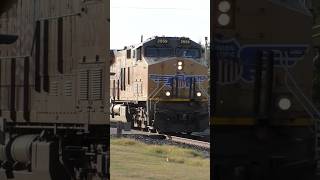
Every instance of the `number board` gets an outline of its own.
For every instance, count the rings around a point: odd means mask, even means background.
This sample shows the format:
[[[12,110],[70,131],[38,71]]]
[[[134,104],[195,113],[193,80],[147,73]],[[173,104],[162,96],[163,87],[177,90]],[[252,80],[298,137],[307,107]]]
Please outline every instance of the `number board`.
[[[169,40],[165,38],[158,38],[157,40],[157,44],[168,44],[169,42]]]
[[[187,45],[188,45],[192,42],[188,39],[180,39],[180,44]]]

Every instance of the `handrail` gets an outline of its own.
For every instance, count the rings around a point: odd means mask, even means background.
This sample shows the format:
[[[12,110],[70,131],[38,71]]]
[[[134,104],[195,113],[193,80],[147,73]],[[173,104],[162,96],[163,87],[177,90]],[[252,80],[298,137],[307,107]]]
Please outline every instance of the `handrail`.
[[[151,99],[157,95],[165,86],[165,84],[164,84],[159,88],[157,89],[159,90],[156,89],[151,93],[147,99],[147,107],[151,107]],[[147,110],[148,112],[148,109]]]
[[[287,88],[295,97],[299,103],[300,103],[311,118],[314,123],[314,129],[312,129],[310,128],[312,132],[316,132],[318,128],[316,122],[318,121],[319,123],[320,114],[318,110],[310,100],[309,98],[305,96],[305,95],[301,89],[297,84],[294,78],[290,72],[287,65],[283,64],[281,60],[280,62],[281,62],[280,64],[283,68],[285,71],[287,75],[285,79],[285,83]],[[299,93],[312,109],[316,114],[312,113],[310,109],[306,106],[306,104],[302,102],[301,98],[299,98],[297,94],[290,86],[288,82],[288,76],[291,81],[296,89],[297,89]]]
[[[285,80],[285,82],[286,86],[289,91],[294,95],[297,100],[303,107],[308,114],[312,119],[314,121],[315,118],[313,113],[309,110],[298,96],[290,87],[288,81],[287,77]],[[315,130],[311,129],[312,132],[315,132],[313,131]]]
[[[201,92],[205,94],[207,98],[209,98],[209,94],[207,92],[201,85],[200,80],[198,83],[198,86]]]
[[[312,38],[315,38],[320,36],[320,33],[315,33],[317,34],[312,35]]]
[[[310,98],[306,97],[302,90],[301,90],[294,79],[292,75],[288,69],[288,67],[287,67],[282,64],[280,65],[283,65],[288,75],[287,77],[289,77],[293,84],[297,89],[302,96],[306,101],[308,104],[316,114],[318,117],[319,119],[320,117],[320,113],[319,111],[309,99]],[[312,117],[314,117],[313,115]]]
[[[318,126],[320,122],[320,113],[319,111],[314,104],[305,94],[301,88],[300,88],[295,79],[289,70],[287,61],[284,61],[280,60],[280,64],[283,68],[286,74],[285,81],[286,86],[289,91],[294,95],[297,100],[303,107],[308,114],[312,119],[313,124],[313,128],[309,126],[311,130],[311,132],[315,133],[314,144],[315,142],[315,160],[319,162],[319,141],[318,137],[319,135],[318,129],[319,131],[319,126]],[[289,84],[288,79],[290,80],[296,90],[295,92],[292,88],[291,88]],[[303,99],[306,103],[306,104],[302,102]],[[318,163],[317,165],[317,169],[319,169]],[[300,98],[298,95],[299,92]],[[315,58],[312,60],[315,60],[316,56]],[[309,108],[307,106],[308,104]]]
[[[312,27],[313,30],[316,29],[320,28],[320,24],[318,25],[316,25]]]

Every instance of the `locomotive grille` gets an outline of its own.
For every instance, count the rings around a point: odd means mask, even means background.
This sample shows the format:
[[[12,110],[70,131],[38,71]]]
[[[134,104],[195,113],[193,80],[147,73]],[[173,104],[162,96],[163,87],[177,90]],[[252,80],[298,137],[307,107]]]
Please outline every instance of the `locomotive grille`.
[[[70,81],[66,81],[64,85],[64,95],[67,96],[72,96],[72,82]]]
[[[234,60],[219,60],[219,82],[225,84],[229,83],[233,83],[240,79],[241,73],[241,66],[239,62],[239,61],[232,59]]]
[[[51,96],[58,96],[58,82],[57,81],[54,81],[50,82],[50,88],[49,92]]]
[[[88,100],[89,98],[89,71],[87,70],[80,70],[80,88],[79,93],[80,91],[79,96],[80,100]]]
[[[102,99],[102,70],[100,69],[98,70],[91,70],[90,73],[91,89],[90,88],[91,94],[90,92],[91,96],[91,99],[95,100],[99,100]]]
[[[79,97],[80,95],[80,100],[98,100],[102,99],[102,84],[103,84],[102,80],[102,75],[103,73],[101,69],[93,69],[91,70],[81,70],[80,73],[80,91]],[[70,85],[70,90],[71,88],[71,83]],[[70,92],[71,94],[71,89]]]

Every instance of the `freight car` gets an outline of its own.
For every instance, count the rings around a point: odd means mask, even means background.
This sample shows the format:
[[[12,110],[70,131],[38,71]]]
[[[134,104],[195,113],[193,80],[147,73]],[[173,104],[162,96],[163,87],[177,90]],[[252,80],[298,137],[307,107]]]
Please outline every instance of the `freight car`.
[[[114,75],[110,78],[111,108],[111,113],[114,120],[120,120],[131,123],[132,127],[164,132],[183,132],[190,133],[196,131],[201,131],[209,127],[208,106],[208,67],[202,64],[203,53],[201,45],[185,37],[153,37],[137,45],[133,46],[117,51],[112,51],[111,71]]]
[[[105,0],[62,1],[40,0],[6,0],[0,2],[0,179],[29,180],[108,179],[108,161],[109,102],[105,100],[109,98],[109,57],[105,50],[109,48],[109,2]]]
[[[308,3],[304,3],[299,0],[284,1],[278,0],[214,0],[213,33],[214,37],[211,66],[211,104],[213,108],[211,122],[214,141],[213,164],[213,175],[215,180],[256,179],[313,179],[318,165],[319,150],[318,123],[319,113],[311,101],[312,94],[313,62],[314,55],[311,34],[313,19]]]

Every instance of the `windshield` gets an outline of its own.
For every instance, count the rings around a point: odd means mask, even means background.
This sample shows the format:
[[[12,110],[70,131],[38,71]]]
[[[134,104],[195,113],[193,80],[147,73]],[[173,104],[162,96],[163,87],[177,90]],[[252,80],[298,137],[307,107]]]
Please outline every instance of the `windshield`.
[[[146,57],[172,57],[174,54],[173,48],[158,48],[148,47],[144,50],[146,51],[145,54]]]
[[[200,58],[200,51],[199,49],[195,49],[181,48],[177,48],[176,51],[176,55],[179,57],[194,58]]]
[[[288,1],[280,0],[271,0],[269,1],[273,1],[273,2],[282,4],[289,8],[291,7],[291,8],[303,10],[307,10],[308,8],[311,4],[311,0],[286,0]]]

